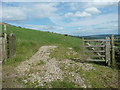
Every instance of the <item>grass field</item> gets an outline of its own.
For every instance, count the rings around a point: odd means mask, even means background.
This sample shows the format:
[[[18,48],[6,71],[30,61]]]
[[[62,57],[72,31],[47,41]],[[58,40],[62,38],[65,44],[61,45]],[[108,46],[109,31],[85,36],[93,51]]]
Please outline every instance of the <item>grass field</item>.
[[[12,59],[7,61],[5,64],[14,64],[12,63],[17,64],[15,63],[20,62],[27,59],[31,56],[37,51],[40,46],[47,45],[59,45],[65,47],[71,47],[76,51],[81,52],[82,50],[81,43],[82,43],[81,39],[75,38],[68,36],[61,35],[53,33],[39,31],[28,29],[12,26],[7,26],[7,33],[8,33],[12,32],[16,34],[16,43],[17,47],[15,48],[17,48],[16,57],[12,58]]]
[[[8,73],[7,74],[13,70],[17,65],[24,61],[28,59],[36,53],[41,46],[50,45],[54,45],[59,47],[55,50],[53,52],[50,56],[51,58],[55,58],[59,61],[60,59],[60,61],[64,59],[70,59],[75,61],[79,63],[79,61],[83,59],[82,46],[82,41],[81,39],[68,36],[61,35],[59,34],[46,32],[33,30],[31,29],[27,29],[13,26],[9,25],[11,26],[7,26],[7,33],[13,32],[16,36],[16,56],[12,58],[6,60],[6,61],[3,65],[3,67],[4,73]],[[81,69],[77,71],[81,76],[82,77],[86,79],[85,84],[91,83],[93,88],[105,88],[105,87],[109,88],[113,88],[117,87],[117,80],[116,82],[117,74],[117,70],[113,69],[109,67],[104,67],[104,64],[96,63],[92,63],[96,70],[87,72],[81,70]],[[73,83],[66,81],[53,81],[50,83],[52,87],[57,88],[57,87],[66,88],[75,88],[74,83]],[[76,71],[77,66],[72,68],[68,68],[68,71]],[[32,86],[31,83],[28,84],[24,86],[28,88],[30,87],[34,87],[34,83]],[[15,83],[19,85],[21,81],[18,77],[17,79],[18,83]],[[72,52],[71,53],[71,48],[73,48],[73,51],[74,51],[78,53],[74,55],[74,52]],[[43,65],[45,64],[44,62],[40,62],[39,65]],[[11,84],[12,86],[12,82],[10,82],[10,80],[8,80],[9,82],[5,84]],[[60,66],[62,67],[60,68],[64,70],[64,67]],[[78,60],[76,59],[73,58],[78,58]],[[68,51],[69,53],[69,54],[67,53]],[[70,49],[68,49],[69,47]],[[7,79],[6,80],[7,82]]]

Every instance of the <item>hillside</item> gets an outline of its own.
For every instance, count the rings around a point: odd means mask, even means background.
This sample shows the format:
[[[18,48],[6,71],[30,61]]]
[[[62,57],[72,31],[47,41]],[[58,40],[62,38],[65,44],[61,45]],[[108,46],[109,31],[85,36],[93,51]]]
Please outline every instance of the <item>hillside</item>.
[[[36,53],[36,49],[37,51],[39,47],[45,45],[60,45],[66,47],[71,47],[75,50],[78,51],[79,48],[79,52],[82,48],[80,46],[82,42],[80,39],[74,38],[67,36],[57,34],[53,33],[39,31],[28,29],[18,27],[12,26],[7,26],[7,33],[12,32],[16,34],[17,43],[16,41],[17,47],[17,52],[19,56],[21,52],[22,56],[24,54],[28,54],[25,52],[29,52],[29,54],[34,52],[35,51]],[[29,50],[30,47],[30,52]],[[23,50],[24,48],[24,52]],[[22,51],[19,51],[20,50]],[[27,57],[26,58],[27,60]]]
[[[83,37],[87,39],[105,39],[107,37],[111,37],[111,35],[114,35],[112,34],[105,34],[101,35],[95,35],[83,36],[75,36],[73,37],[82,38]],[[113,36],[118,37],[119,35],[118,34],[114,34],[115,35]]]
[[[116,88],[118,87],[117,82],[118,82],[116,77],[118,74],[117,70],[111,68],[106,66],[103,62],[97,62],[93,63],[83,62],[82,44],[82,40],[81,39],[68,36],[60,35],[59,34],[40,31],[33,30],[19,27],[11,26],[13,25],[8,25],[7,28],[7,33],[8,33],[12,32],[16,34],[16,56],[10,59],[7,59],[5,63],[3,65],[3,87],[9,87],[13,88],[13,87],[17,88],[21,87],[30,88],[47,88],[45,87],[54,88],[104,88]]]

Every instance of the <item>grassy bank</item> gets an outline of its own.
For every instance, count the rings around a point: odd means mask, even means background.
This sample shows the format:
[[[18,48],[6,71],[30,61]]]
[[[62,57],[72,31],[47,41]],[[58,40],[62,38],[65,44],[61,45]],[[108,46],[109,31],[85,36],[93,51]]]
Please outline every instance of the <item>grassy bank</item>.
[[[4,64],[13,64],[13,63],[15,64],[19,62],[23,61],[27,59],[31,56],[37,51],[40,46],[45,45],[59,45],[63,47],[71,47],[76,51],[80,52],[82,49],[81,47],[82,43],[81,45],[82,41],[80,39],[71,37],[70,36],[66,36],[53,33],[39,31],[28,29],[12,26],[7,26],[7,33],[13,32],[14,34],[15,32],[16,38],[16,47],[17,51],[16,52],[16,56],[14,58],[8,59],[6,63]]]

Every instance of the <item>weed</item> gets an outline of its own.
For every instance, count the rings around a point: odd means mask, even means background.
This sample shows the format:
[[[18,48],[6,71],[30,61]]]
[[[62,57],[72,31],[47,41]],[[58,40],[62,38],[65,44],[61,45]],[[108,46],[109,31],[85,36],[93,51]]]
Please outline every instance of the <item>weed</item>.
[[[50,84],[52,87],[53,88],[76,88],[77,86],[73,83],[65,80],[61,81],[59,80],[54,81],[50,82]]]
[[[45,62],[41,60],[40,61],[37,65],[41,65],[45,64]]]

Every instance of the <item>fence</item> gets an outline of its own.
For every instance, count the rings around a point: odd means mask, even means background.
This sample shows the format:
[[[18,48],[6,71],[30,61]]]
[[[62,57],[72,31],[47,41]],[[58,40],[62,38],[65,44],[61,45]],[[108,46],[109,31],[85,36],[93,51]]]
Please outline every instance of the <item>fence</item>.
[[[114,66],[115,64],[115,52],[114,47],[115,49],[114,45],[115,39],[114,41],[114,37],[112,34],[111,38],[107,37],[104,39],[88,39],[90,40],[86,39],[83,38],[83,52],[85,57],[87,51],[88,52],[92,52],[87,56],[89,56],[91,57],[86,59],[89,61],[92,60],[93,61],[97,61],[95,60],[100,61],[104,61],[109,65],[110,65]]]
[[[115,56],[116,62],[120,63],[120,34],[119,36],[115,38]]]
[[[3,34],[5,35],[2,37],[0,37],[0,43],[1,41],[0,46],[0,56],[1,56],[0,60],[2,61],[7,58],[7,53],[6,55],[7,51],[6,47],[7,43],[7,34]]]
[[[8,34],[6,34],[5,32],[1,34],[3,35],[0,36],[0,61],[2,61],[6,59],[6,58],[10,58],[14,56],[15,54],[16,49],[16,45],[15,41],[16,43],[16,38],[15,34],[12,33]],[[5,25],[5,27],[6,27],[6,26]]]
[[[0,36],[0,61],[2,61],[2,38]]]
[[[12,34],[8,34],[7,37],[7,58],[10,58],[15,55],[16,47],[16,42],[15,44],[16,39],[15,34],[11,33]]]

